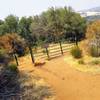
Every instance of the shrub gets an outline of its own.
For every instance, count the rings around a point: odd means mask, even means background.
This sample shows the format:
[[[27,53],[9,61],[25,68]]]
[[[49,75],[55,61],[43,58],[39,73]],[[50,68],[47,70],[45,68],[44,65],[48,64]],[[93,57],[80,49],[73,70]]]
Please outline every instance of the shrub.
[[[96,46],[92,46],[88,49],[91,49],[89,51],[91,56],[94,57],[99,57],[100,53],[99,55],[98,48]]]
[[[80,64],[85,64],[84,60],[82,59],[81,59],[77,62]]]
[[[12,52],[13,50],[18,54],[18,56],[22,56],[25,55],[26,52],[26,47],[28,46],[26,45],[26,41],[17,34],[15,33],[9,33],[2,36],[0,36],[0,48],[4,48],[7,51],[7,53]],[[14,44],[12,44],[13,42]],[[13,45],[15,45],[13,46]],[[13,48],[12,48],[13,47]]]
[[[0,63],[4,63],[5,58],[4,54],[5,54],[3,49],[0,49]]]
[[[17,65],[12,63],[11,62],[8,66],[8,69],[14,72],[17,72],[18,70]]]
[[[74,58],[78,58],[77,59],[82,57],[82,50],[79,50],[81,49],[77,46],[76,46],[72,48],[71,53]]]

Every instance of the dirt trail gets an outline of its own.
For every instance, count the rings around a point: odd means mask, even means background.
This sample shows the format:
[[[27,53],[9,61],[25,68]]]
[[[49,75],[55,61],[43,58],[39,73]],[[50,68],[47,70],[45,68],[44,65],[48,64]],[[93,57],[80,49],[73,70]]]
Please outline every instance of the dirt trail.
[[[57,98],[57,100],[100,100],[100,75],[93,75],[91,72],[91,74],[80,72],[71,67],[67,64],[68,63],[64,61],[64,58],[68,56],[66,55],[49,61],[43,66],[41,67],[34,67],[34,66],[31,62],[30,56],[29,58],[28,56],[20,59],[20,63],[21,62],[19,67],[20,71],[26,72],[30,74],[36,74],[45,79],[51,86],[54,90],[56,94]]]

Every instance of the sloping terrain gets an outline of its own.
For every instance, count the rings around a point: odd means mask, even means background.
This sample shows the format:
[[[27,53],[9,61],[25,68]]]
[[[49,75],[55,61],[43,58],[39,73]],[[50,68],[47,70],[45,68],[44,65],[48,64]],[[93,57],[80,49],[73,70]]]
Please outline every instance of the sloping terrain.
[[[47,61],[45,65],[40,67],[34,67],[34,65],[32,64],[30,56],[26,56],[26,57],[20,59],[20,64],[19,68],[21,72],[25,72],[30,75],[38,75],[47,81],[47,83],[54,89],[57,99],[55,100],[100,100],[100,76],[99,74],[95,74],[95,75],[91,73],[90,74],[88,73],[78,71],[72,67],[68,64],[67,65],[67,61],[63,60],[66,58],[67,59],[68,54],[67,54],[63,56],[49,61]]]

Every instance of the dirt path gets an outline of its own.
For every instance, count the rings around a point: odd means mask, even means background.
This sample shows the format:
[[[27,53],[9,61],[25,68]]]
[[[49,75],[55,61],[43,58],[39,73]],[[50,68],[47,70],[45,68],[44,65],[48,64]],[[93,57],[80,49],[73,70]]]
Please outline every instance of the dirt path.
[[[51,86],[54,90],[57,96],[57,100],[100,100],[100,75],[93,75],[91,72],[91,74],[80,72],[74,69],[68,65],[66,61],[64,61],[64,58],[68,56],[66,55],[61,57],[60,57],[47,62],[45,65],[39,68],[35,67],[34,66],[31,62],[30,56],[29,58],[28,56],[20,59],[21,62],[19,67],[20,71],[26,72],[30,74],[35,74],[39,75],[39,76],[44,78]]]

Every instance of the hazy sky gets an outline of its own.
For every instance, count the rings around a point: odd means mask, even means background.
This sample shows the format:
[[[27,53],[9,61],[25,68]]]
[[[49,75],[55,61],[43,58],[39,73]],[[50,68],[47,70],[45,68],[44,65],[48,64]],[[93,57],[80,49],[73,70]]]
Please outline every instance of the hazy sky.
[[[7,15],[12,14],[13,14],[20,17],[23,16],[28,16],[32,15],[39,14],[43,11],[48,10],[46,9],[52,6],[60,7],[67,6],[72,6],[72,8],[76,10],[80,10],[94,7],[99,6],[100,6],[100,0],[0,0],[0,19],[2,19],[6,17]]]

